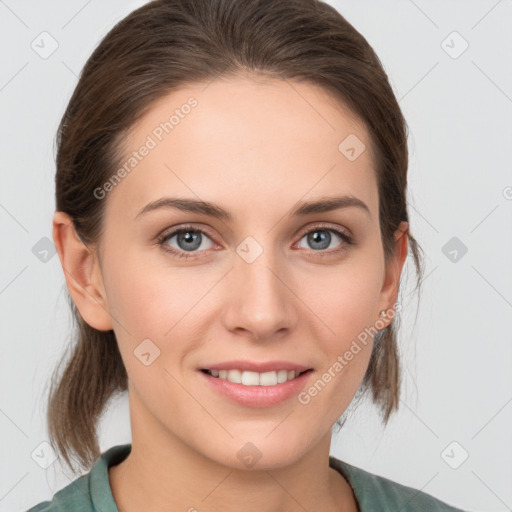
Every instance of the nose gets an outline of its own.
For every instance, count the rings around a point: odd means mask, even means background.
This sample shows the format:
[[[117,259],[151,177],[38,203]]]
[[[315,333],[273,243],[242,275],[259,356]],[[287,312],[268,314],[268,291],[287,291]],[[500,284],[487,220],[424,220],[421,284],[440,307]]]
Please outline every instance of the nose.
[[[229,274],[227,285],[229,289],[227,303],[224,309],[223,321],[226,328],[232,332],[246,332],[257,341],[275,340],[276,336],[282,336],[294,329],[299,317],[297,309],[299,302],[290,285],[290,273],[285,270],[283,265],[279,265],[274,258],[270,256],[270,250],[265,250],[254,261],[249,262],[236,255],[234,266]]]

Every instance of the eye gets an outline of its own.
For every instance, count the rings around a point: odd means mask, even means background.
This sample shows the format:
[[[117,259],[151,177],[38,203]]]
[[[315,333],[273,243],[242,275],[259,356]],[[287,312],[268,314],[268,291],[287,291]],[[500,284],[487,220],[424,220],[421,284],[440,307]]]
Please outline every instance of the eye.
[[[172,253],[179,258],[186,258],[195,257],[195,253],[198,252],[197,249],[209,249],[213,246],[211,239],[206,232],[200,229],[191,227],[184,226],[160,237],[158,240],[159,245],[165,250]],[[177,247],[174,247],[168,243],[176,236],[176,241]],[[206,248],[203,243],[205,239],[210,240],[210,244],[206,243]]]
[[[301,242],[304,238],[311,249],[312,247],[315,252],[321,252],[336,253],[347,248],[347,245],[351,245],[353,241],[349,235],[331,227],[321,226],[317,226],[307,231],[301,238]],[[340,239],[344,242],[337,248],[332,251],[325,251],[323,250],[328,249],[332,242],[336,242],[336,238]],[[332,232],[335,235],[333,240]]]
[[[194,258],[198,256],[198,253],[213,247],[212,239],[206,231],[192,226],[183,226],[161,236],[158,240],[158,244],[166,251],[171,253],[178,258]],[[347,246],[352,245],[353,241],[352,237],[335,228],[323,226],[315,226],[300,237],[299,244],[304,239],[316,253],[336,254],[347,249]],[[336,237],[344,242],[339,247],[329,251],[324,251],[330,246],[333,241],[333,233],[335,242]],[[169,242],[175,238],[176,247]]]

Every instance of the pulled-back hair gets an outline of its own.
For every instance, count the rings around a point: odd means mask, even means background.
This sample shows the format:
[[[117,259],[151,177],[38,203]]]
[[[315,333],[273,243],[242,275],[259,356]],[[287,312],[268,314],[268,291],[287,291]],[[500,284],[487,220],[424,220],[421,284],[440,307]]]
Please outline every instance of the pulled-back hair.
[[[86,62],[58,129],[56,140],[56,209],[72,217],[75,230],[85,245],[95,245],[102,235],[105,201],[99,201],[93,191],[103,185],[120,165],[122,142],[133,125],[162,97],[180,88],[219,77],[252,75],[282,80],[305,81],[322,87],[359,117],[370,133],[379,195],[380,232],[386,264],[393,257],[394,235],[401,221],[409,222],[406,197],[408,160],[407,126],[380,60],[366,40],[336,9],[318,0],[154,0],[133,11],[110,30]],[[108,401],[116,394],[127,390],[128,379],[113,330],[100,332],[84,321],[68,292],[67,296],[74,320],[73,338],[52,377],[47,416],[50,442],[75,474],[71,459],[76,458],[88,470],[100,453],[96,427]],[[379,408],[384,425],[398,407],[401,377],[397,343],[398,312],[390,325],[376,334],[368,368],[358,392],[371,391],[373,401]],[[416,269],[418,289],[423,271],[419,246],[409,230],[407,234]]]

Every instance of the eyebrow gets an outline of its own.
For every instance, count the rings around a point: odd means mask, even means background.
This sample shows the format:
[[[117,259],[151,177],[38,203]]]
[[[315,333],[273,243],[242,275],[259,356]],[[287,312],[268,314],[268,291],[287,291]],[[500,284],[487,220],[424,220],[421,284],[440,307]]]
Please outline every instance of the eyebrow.
[[[154,210],[165,208],[175,208],[185,212],[202,214],[225,221],[229,222],[233,221],[233,216],[230,212],[215,204],[207,201],[185,198],[163,197],[149,203],[136,215],[136,219]],[[288,216],[301,217],[316,213],[326,212],[353,207],[359,208],[367,213],[371,217],[371,213],[367,205],[359,199],[353,196],[338,196],[334,197],[325,197],[312,201],[299,202],[295,209]]]

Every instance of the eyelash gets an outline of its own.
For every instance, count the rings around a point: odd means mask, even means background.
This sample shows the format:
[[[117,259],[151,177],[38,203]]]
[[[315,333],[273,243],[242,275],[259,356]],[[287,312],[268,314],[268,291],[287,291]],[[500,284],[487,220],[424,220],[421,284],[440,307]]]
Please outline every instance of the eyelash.
[[[164,251],[171,253],[178,258],[183,259],[196,258],[197,252],[188,253],[185,251],[179,251],[166,245],[166,242],[175,235],[188,231],[200,233],[213,240],[209,233],[202,229],[192,226],[185,225],[169,233],[165,233],[157,239],[158,245],[161,246]],[[334,233],[342,239],[345,243],[338,249],[327,251],[312,251],[320,254],[325,253],[328,255],[338,254],[346,250],[348,246],[353,245],[354,241],[352,237],[334,228],[321,225],[314,226],[300,235],[299,241],[306,235],[315,231],[329,231]]]

